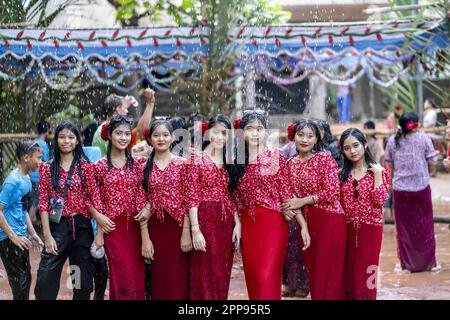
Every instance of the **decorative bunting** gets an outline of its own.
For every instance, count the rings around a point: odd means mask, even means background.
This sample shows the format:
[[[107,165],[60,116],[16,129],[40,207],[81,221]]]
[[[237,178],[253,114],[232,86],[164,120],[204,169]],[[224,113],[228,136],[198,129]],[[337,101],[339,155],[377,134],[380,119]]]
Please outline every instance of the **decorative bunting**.
[[[146,29],[142,31],[139,36],[138,39],[142,39],[146,34],[148,29]]]
[[[60,46],[56,38],[57,37],[53,37],[53,42],[55,47],[57,48],[61,47]]]

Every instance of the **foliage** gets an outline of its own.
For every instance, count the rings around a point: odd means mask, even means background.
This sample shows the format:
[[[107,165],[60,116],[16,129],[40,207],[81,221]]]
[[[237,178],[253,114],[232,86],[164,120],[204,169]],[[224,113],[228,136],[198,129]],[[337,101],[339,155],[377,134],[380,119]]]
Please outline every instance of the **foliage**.
[[[410,10],[398,10],[395,6],[407,5],[414,4],[415,1],[409,0],[388,0],[393,10],[387,15],[383,17],[387,19],[411,19],[414,23],[414,27],[411,32],[404,33],[408,40],[404,46],[410,46],[413,40],[420,46],[416,48],[414,59],[416,63],[410,72],[410,77],[416,80],[422,80],[424,89],[432,93],[437,99],[437,105],[443,108],[450,103],[450,97],[448,93],[448,87],[438,86],[429,75],[436,76],[449,74],[450,70],[450,57],[447,50],[440,50],[436,56],[431,55],[426,50],[432,45],[432,39],[422,36],[415,32],[419,30],[418,26],[425,20],[434,19],[446,19],[448,24],[448,13],[450,9],[449,0],[437,0],[428,6],[419,8],[414,13]],[[403,79],[401,79],[387,89],[381,89],[384,94],[389,97],[391,103],[390,107],[393,108],[396,104],[400,105],[402,110],[416,110],[416,94],[417,90],[415,81]]]

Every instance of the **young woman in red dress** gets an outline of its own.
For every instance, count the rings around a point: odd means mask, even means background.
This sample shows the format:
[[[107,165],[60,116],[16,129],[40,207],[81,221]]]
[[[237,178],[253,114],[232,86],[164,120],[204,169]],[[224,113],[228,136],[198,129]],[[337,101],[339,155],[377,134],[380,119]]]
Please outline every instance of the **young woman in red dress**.
[[[189,273],[190,283],[189,287],[191,300],[227,300],[233,260],[233,241],[238,248],[240,239],[240,222],[229,194],[229,173],[231,161],[226,147],[231,127],[231,121],[225,115],[218,115],[203,123],[203,152],[192,153],[188,160],[188,171],[187,175],[189,186],[186,196],[189,212],[194,250],[189,257],[190,264]]]
[[[347,236],[345,268],[346,299],[355,300],[353,299],[375,300],[377,292],[376,282],[382,238],[382,211],[383,205],[387,199],[390,180],[388,171],[374,161],[367,146],[367,141],[362,132],[355,128],[349,128],[342,133],[340,140],[340,145],[344,158],[344,165],[340,172],[341,190],[341,200],[347,219]]]
[[[265,148],[265,141],[267,120],[263,112],[253,110],[244,114],[242,120],[235,120],[234,127],[238,129],[236,162],[235,169],[231,182],[231,188],[236,207],[241,216],[242,232],[242,257],[249,300],[281,300],[281,290],[282,272],[288,237],[288,225],[283,217],[281,203],[292,197],[292,193],[286,161],[279,151],[270,151]]]
[[[90,252],[90,247],[94,239],[91,221],[91,214],[102,210],[101,199],[95,177],[94,168],[84,153],[81,144],[81,135],[77,126],[71,122],[65,120],[60,123],[55,130],[54,147],[54,157],[52,161],[42,164],[39,170],[39,205],[45,242],[45,249],[41,254],[41,259],[37,273],[35,295],[37,300],[56,300],[60,286],[61,275],[65,262],[69,259],[70,267],[78,270],[79,278],[78,286],[73,286],[73,300],[89,300],[93,287],[93,262]],[[62,205],[62,216],[58,220],[56,213]]]
[[[186,188],[189,183],[186,180],[186,159],[172,154],[171,149],[173,128],[167,120],[154,120],[151,124],[149,130],[144,133],[147,140],[153,149],[143,168],[143,190],[139,202],[139,206],[151,212],[150,218],[148,222],[148,228],[143,228],[143,242],[151,243],[154,250],[151,266],[151,300],[188,300],[188,253],[192,248],[188,211],[185,199]]]
[[[138,222],[133,218],[145,220],[148,216],[140,217],[145,214],[149,215],[148,211],[138,215],[136,204],[138,193],[141,189],[140,169],[145,163],[145,158],[132,158],[129,148],[132,132],[132,119],[121,115],[114,115],[110,121],[102,127],[101,137],[108,142],[106,158],[100,159],[95,165],[96,178],[99,185],[103,206],[103,214],[97,213],[95,217],[101,224],[96,236],[97,249],[103,245],[103,232],[106,253],[110,271],[109,294],[110,300],[145,300],[144,275],[144,259],[141,253],[141,230]]]
[[[346,232],[346,227],[344,211],[340,203],[340,195],[338,171],[337,163],[332,156],[324,151],[319,129],[313,120],[302,119],[289,126],[288,131],[290,139],[295,142],[298,155],[294,156],[288,163],[295,192],[295,197],[283,203],[283,208],[286,219],[291,219],[295,216],[292,210],[302,210],[306,220],[311,239],[311,246],[304,251],[305,266],[308,272],[311,295],[312,300],[333,299],[344,299],[344,267]]]

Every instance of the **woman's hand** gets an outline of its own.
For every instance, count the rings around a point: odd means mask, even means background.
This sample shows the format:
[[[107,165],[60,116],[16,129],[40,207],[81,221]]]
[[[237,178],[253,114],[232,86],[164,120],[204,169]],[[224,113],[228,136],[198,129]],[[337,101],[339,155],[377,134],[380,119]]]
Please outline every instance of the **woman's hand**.
[[[144,207],[134,218],[137,222],[145,222],[149,220],[151,214],[150,213],[150,209],[148,207]]]
[[[58,255],[58,250],[56,242],[52,236],[50,235],[44,237],[45,247],[47,253],[54,255]]]
[[[200,230],[200,229],[196,230],[192,230],[192,239],[193,245],[195,250],[199,251],[203,251],[206,252],[206,242],[204,237]]]
[[[191,239],[190,229],[188,228],[183,227],[183,230],[182,235],[180,240],[180,244],[182,252],[186,253],[191,251],[193,247],[192,238]]]
[[[286,221],[290,221],[295,217],[296,213],[294,210],[283,210],[283,214]]]
[[[142,250],[141,250],[143,258],[154,260],[154,247],[152,241],[149,239],[147,239],[142,241]]]
[[[234,250],[239,250],[241,237],[241,227],[240,223],[236,223],[234,227],[232,237],[232,241],[234,244]]]
[[[379,174],[383,172],[384,170],[384,168],[379,164],[372,164],[368,170],[371,171],[375,174]]]
[[[305,204],[303,200],[303,198],[299,198],[295,197],[294,198],[284,201],[282,205],[283,210],[294,210],[302,208]]]
[[[301,235],[303,242],[304,245],[302,249],[304,251],[310,247],[311,243],[311,238],[307,227],[302,227],[301,230]]]
[[[110,219],[106,216],[102,214],[99,212],[97,212],[94,218],[99,226],[105,234],[107,234],[111,232],[115,229],[115,223]]]

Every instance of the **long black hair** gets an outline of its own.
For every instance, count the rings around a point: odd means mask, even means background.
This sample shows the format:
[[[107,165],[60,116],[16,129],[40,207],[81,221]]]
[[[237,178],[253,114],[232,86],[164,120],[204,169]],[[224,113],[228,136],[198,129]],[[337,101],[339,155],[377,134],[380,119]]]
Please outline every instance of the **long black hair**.
[[[225,143],[223,150],[223,165],[227,171],[229,175],[229,176],[231,180],[231,177],[234,173],[234,165],[232,162],[232,157],[231,152],[228,151],[232,148],[227,149],[227,147]],[[225,127],[229,130],[231,130],[231,122],[229,118],[225,115],[221,114],[219,114],[214,117],[210,118],[208,122],[208,130],[212,128],[215,124],[219,123],[225,125]],[[205,150],[210,143],[209,139],[204,139],[203,142],[202,146],[202,150]]]
[[[364,134],[360,130],[356,128],[347,128],[342,134],[340,138],[339,145],[343,154],[343,148],[345,140],[351,136],[355,138],[363,145],[365,149],[364,156],[365,161],[369,168],[371,165],[376,164],[373,158],[367,145],[367,141]],[[339,177],[341,182],[346,182],[353,166],[353,162],[343,155],[344,162],[342,167],[339,173]]]
[[[249,162],[249,154],[248,145],[244,137],[238,137],[235,149],[234,166],[229,170],[233,172],[230,175],[230,182],[229,189],[231,192],[235,190],[239,183],[240,178],[245,174],[247,166]],[[268,122],[266,117],[263,113],[256,111],[245,113],[240,122],[239,129],[243,129],[246,125],[255,120],[261,123],[267,130]],[[238,157],[238,152],[240,149],[238,147],[240,143],[244,143],[244,164],[239,163],[240,157]]]
[[[409,111],[410,112],[406,112],[400,116],[399,121],[399,129],[398,129],[394,139],[396,148],[400,146],[399,141],[401,137],[405,137],[405,135],[411,132],[415,129],[411,129],[407,127],[409,122],[418,123],[419,119],[418,115],[416,113]]]
[[[155,152],[155,151],[154,147],[152,151],[150,154],[149,158],[147,159],[144,171],[143,183],[142,184],[145,191],[148,191],[149,187],[149,178],[153,168]],[[149,133],[147,137],[147,142],[150,143],[152,133],[154,132],[157,127],[161,126],[165,126],[168,131],[169,131],[172,136],[173,132],[173,128],[169,121],[161,119],[157,119],[152,121],[149,128]]]
[[[325,145],[321,137],[319,124],[318,126],[317,121],[318,120],[310,119],[301,119],[294,122],[295,126],[295,134],[300,131],[304,129],[306,127],[312,130],[315,136],[317,141],[313,147],[312,152],[313,153],[321,152],[325,150]],[[298,151],[297,149],[297,153],[298,155]]]
[[[123,115],[115,114],[111,119],[108,125],[108,136],[111,136],[114,130],[121,125],[127,126],[131,132],[132,128],[133,119]],[[125,166],[127,170],[133,170],[134,160],[131,154],[129,145],[125,150],[126,162]],[[108,171],[109,172],[112,166],[111,155],[111,143],[112,143],[110,139],[108,139],[107,151]]]
[[[55,190],[59,192],[63,189],[61,187],[59,184],[59,178],[61,171],[61,156],[58,144],[58,138],[59,134],[62,130],[66,129],[71,132],[75,135],[78,143],[77,143],[73,152],[73,161],[72,166],[74,170],[76,166],[77,168],[78,174],[83,185],[84,182],[84,178],[82,174],[82,167],[81,165],[82,161],[90,162],[84,152],[82,148],[81,141],[81,136],[79,128],[72,122],[67,120],[64,120],[60,122],[55,131],[54,138],[54,156],[50,166],[51,173],[52,185]]]
[[[313,119],[313,120],[317,125],[322,133],[323,133],[323,137],[322,141],[325,146],[326,147],[331,144],[336,140],[332,134],[331,131],[330,127],[327,121],[326,121],[322,119]]]

